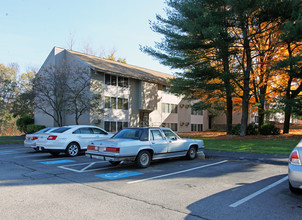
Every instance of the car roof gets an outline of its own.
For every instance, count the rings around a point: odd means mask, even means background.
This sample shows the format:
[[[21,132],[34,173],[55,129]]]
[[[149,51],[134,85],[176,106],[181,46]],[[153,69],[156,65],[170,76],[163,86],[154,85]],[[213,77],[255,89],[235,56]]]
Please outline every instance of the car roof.
[[[81,127],[96,127],[98,126],[88,125],[68,125],[63,127],[67,127],[74,128]]]

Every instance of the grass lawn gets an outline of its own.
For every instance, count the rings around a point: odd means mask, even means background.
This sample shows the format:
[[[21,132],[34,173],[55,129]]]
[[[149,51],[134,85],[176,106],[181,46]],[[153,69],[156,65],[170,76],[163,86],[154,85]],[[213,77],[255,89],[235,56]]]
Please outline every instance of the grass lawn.
[[[292,150],[297,144],[301,140],[296,138],[290,139],[225,139],[207,138],[203,138],[204,142],[205,148],[211,150],[229,151],[244,152],[259,153],[278,154],[289,155]]]
[[[24,141],[25,140],[20,140],[20,136],[0,136],[0,144],[8,144],[23,143]]]
[[[1,138],[0,140],[0,144],[13,144],[20,143],[24,143],[24,141],[22,140],[17,140],[5,141],[1,141]]]
[[[241,137],[233,135],[228,135],[224,132],[211,132],[179,133],[179,136],[185,138],[193,138],[200,139],[204,140],[205,149],[212,150],[227,151],[242,152],[261,153],[276,154],[289,155],[292,150],[302,138],[302,130],[293,130],[288,134],[282,134],[275,136],[261,136],[263,135]]]

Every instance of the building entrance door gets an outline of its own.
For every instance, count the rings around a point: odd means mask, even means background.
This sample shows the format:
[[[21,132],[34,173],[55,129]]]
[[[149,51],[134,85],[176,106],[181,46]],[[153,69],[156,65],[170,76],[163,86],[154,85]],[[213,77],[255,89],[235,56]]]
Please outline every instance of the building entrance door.
[[[142,127],[148,127],[149,125],[149,112],[144,111],[140,111],[139,116],[139,126]]]

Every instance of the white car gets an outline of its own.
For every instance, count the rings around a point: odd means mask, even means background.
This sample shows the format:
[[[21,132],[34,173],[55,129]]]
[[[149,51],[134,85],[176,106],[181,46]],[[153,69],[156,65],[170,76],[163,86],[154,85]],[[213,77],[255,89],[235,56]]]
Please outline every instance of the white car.
[[[83,125],[74,125],[72,126],[67,126],[61,127],[52,131],[51,133],[47,134],[40,135],[40,136],[36,143],[36,147],[40,150],[50,152],[53,156],[57,156],[61,152],[65,153],[69,156],[73,157],[78,155],[81,151],[85,151],[89,142],[93,140],[108,139],[114,135],[109,133],[103,129],[95,126]]]
[[[116,165],[123,161],[132,161],[136,162],[137,166],[144,169],[150,165],[151,160],[185,156],[191,160],[196,158],[199,154],[203,156],[204,146],[202,140],[190,139],[182,139],[169,128],[149,127],[151,128],[145,127],[143,128],[128,128],[124,129],[111,138],[104,140],[94,140],[89,143],[86,155],[91,158],[109,161],[111,164]]]
[[[302,139],[292,151],[289,158],[288,171],[289,189],[294,193],[296,193],[301,194],[302,192]]]
[[[36,143],[40,135],[45,133],[49,133],[54,130],[58,128],[59,127],[48,127],[46,128],[45,128],[35,133],[31,134],[27,134],[25,137],[24,143],[24,147],[31,148],[35,150],[35,151],[39,151],[40,150],[36,147]]]

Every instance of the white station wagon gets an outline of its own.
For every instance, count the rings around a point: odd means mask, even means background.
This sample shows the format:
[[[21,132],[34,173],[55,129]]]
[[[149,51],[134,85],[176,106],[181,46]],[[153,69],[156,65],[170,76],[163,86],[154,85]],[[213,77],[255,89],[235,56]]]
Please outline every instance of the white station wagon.
[[[182,139],[169,128],[147,127],[149,128],[128,128],[124,129],[109,139],[91,141],[87,148],[86,155],[91,158],[99,159],[107,161],[114,165],[118,164],[122,161],[132,161],[136,162],[137,166],[141,168],[145,168],[149,166],[152,160],[167,158],[186,156],[189,159],[195,159],[199,153],[203,154],[204,147],[202,140],[188,139]]]

